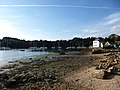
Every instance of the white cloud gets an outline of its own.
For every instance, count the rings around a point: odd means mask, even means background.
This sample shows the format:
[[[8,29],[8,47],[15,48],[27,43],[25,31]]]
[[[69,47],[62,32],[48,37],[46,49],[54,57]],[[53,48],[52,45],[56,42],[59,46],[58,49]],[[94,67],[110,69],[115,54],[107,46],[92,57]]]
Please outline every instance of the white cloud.
[[[119,32],[118,34],[120,34],[120,29],[120,25],[116,25],[116,26],[111,27],[110,30],[111,33]]]
[[[81,8],[94,9],[120,9],[120,8],[112,7],[102,7],[92,6],[78,5],[52,5],[46,4],[42,5],[38,4],[32,4],[34,5],[30,4],[32,5],[24,4],[18,4],[14,5],[16,4],[12,5],[6,5],[8,4],[4,5],[0,5],[0,7],[55,7],[55,8],[59,7],[62,8],[60,7],[65,8]]]
[[[47,40],[45,39],[49,40],[53,39],[49,36],[51,36],[50,33],[49,34],[46,30],[40,29],[33,29],[27,28],[17,27],[16,23],[11,22],[8,20],[0,20],[0,38],[7,37],[13,37],[21,39],[32,40],[38,40],[42,39]]]
[[[16,23],[12,22],[10,22],[12,21],[8,19],[4,20],[6,19],[0,19],[0,38],[7,36],[8,37],[14,37],[22,39],[31,40],[39,40],[41,39],[54,40],[55,36],[57,38],[55,39],[60,39],[60,37],[69,37],[73,35],[73,36],[82,37],[91,37],[96,36],[94,37],[104,36],[108,36],[108,35],[113,33],[118,34],[120,34],[120,13],[116,13],[112,14],[108,16],[96,24],[95,25],[91,25],[86,27],[82,27],[82,29],[80,29],[79,33],[77,32],[73,32],[72,34],[72,30],[66,30],[61,33],[56,33],[53,37],[52,35],[54,34],[43,29],[30,29],[29,27],[27,28],[17,27]],[[58,35],[60,36],[57,36]]]
[[[115,13],[111,15],[108,16],[108,18],[107,16],[103,22],[103,24],[108,25],[114,24],[118,24],[119,23],[120,25],[120,13]]]
[[[112,14],[105,18],[101,21],[94,25],[89,26],[85,28],[83,28],[80,30],[84,32],[80,34],[79,35],[79,36],[86,37],[96,36],[94,37],[104,36],[104,37],[109,35],[110,34],[115,33],[116,34],[120,34],[120,13],[115,13],[113,14]],[[77,35],[78,37],[78,34]]]
[[[15,23],[10,22],[7,20],[0,20],[0,38],[7,37],[14,37],[22,39],[32,39],[30,35],[28,35],[24,32],[21,31],[22,28],[15,27]]]
[[[110,15],[104,19],[113,19],[119,17],[120,17],[120,11],[119,13],[115,13],[111,15]]]

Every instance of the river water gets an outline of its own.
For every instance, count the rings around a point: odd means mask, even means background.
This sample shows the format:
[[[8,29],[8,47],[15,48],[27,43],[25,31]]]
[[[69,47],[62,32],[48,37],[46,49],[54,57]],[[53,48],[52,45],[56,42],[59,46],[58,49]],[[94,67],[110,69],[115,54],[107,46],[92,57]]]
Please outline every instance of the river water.
[[[48,54],[48,52],[31,52],[28,50],[23,51],[17,50],[6,50],[4,51],[0,50],[0,66],[2,66],[6,64],[10,61],[19,60],[17,59],[25,58],[30,56],[39,55]]]

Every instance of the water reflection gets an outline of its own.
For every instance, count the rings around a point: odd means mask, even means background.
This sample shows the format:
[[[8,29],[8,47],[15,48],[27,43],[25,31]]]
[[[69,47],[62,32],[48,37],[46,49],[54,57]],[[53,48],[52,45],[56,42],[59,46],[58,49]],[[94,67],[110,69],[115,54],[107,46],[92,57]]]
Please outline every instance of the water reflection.
[[[29,56],[38,55],[47,54],[47,52],[30,52],[30,51],[26,49],[25,51],[17,50],[8,50],[4,51],[0,50],[0,66],[5,64],[10,61],[16,60],[22,58],[28,57]]]

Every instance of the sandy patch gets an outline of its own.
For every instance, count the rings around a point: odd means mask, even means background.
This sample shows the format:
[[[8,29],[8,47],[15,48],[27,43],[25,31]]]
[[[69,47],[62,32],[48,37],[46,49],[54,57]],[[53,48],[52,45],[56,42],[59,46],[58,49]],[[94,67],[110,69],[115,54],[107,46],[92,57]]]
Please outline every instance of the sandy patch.
[[[70,81],[77,83],[75,84],[82,85],[84,87],[86,87],[90,90],[120,90],[120,76],[117,75],[115,76],[111,79],[104,80],[100,79],[97,79],[92,77],[92,73],[94,72],[95,68],[96,67],[91,67],[93,68],[90,68],[81,72],[77,72],[70,76],[65,78],[65,81],[70,82],[72,82]]]

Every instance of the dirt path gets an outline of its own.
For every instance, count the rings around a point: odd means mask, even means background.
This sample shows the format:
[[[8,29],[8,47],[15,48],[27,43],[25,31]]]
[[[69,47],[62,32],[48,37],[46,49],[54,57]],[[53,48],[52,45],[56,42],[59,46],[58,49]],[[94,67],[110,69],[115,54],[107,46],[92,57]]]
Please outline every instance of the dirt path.
[[[95,67],[90,67],[92,68],[89,68],[83,71],[82,72],[78,70],[79,71],[75,72],[69,76],[65,77],[65,81],[67,82],[71,82],[75,84],[77,86],[82,86],[82,88],[77,88],[77,90],[120,90],[120,75],[116,75],[114,76],[110,79],[103,80],[101,79],[97,79],[92,77],[92,73],[95,71]],[[97,55],[99,56],[105,58],[103,57],[104,53],[103,55]],[[93,56],[98,56],[96,55],[95,55]]]

